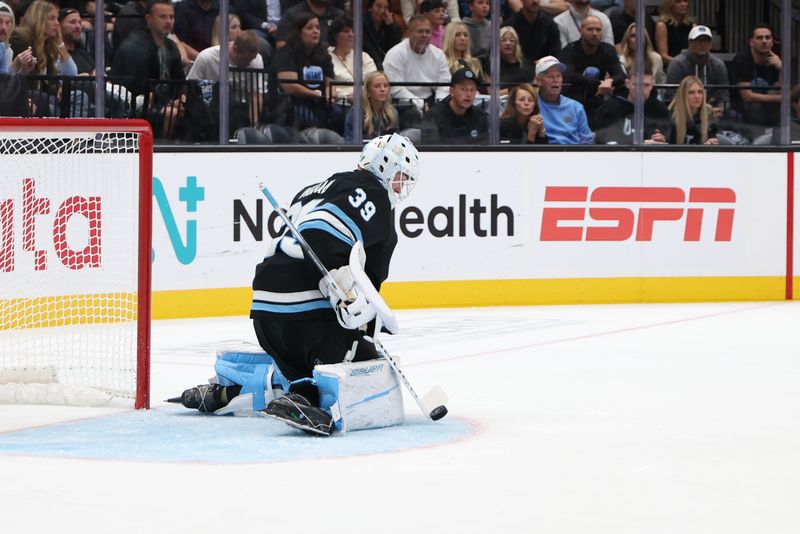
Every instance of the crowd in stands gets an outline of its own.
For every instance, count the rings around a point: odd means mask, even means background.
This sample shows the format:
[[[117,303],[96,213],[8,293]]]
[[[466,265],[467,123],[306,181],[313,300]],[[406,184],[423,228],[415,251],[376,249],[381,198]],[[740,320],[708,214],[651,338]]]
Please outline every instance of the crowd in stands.
[[[227,26],[228,43],[220,43],[220,0],[122,0],[106,2],[106,69],[109,115],[147,117],[160,137],[199,141],[215,139],[218,119],[220,59],[225,50],[229,66],[231,132],[250,126],[273,138],[307,142],[353,142],[359,129],[364,140],[396,130],[426,144],[483,144],[489,140],[491,48],[499,47],[500,142],[515,144],[631,144],[634,139],[634,112],[637,92],[644,107],[643,142],[659,144],[777,143],[780,120],[782,62],[771,26],[754,23],[746,45],[727,63],[712,51],[715,35],[711,28],[691,16],[690,0],[662,0],[657,17],[647,15],[643,32],[636,28],[636,0],[501,0],[499,43],[492,43],[490,0],[365,0],[362,28],[354,28],[350,0],[232,0]],[[62,116],[94,116],[94,88],[79,78],[96,76],[93,42],[95,4],[90,0],[1,0],[0,5],[0,75],[7,86],[13,76],[26,79],[24,101],[0,102],[1,115]],[[800,139],[800,85],[791,94],[793,139]],[[361,113],[357,117],[353,107],[354,85],[361,85]],[[644,64],[636,65],[636,41],[644,38]],[[355,32],[361,32],[363,53],[355,58]]]

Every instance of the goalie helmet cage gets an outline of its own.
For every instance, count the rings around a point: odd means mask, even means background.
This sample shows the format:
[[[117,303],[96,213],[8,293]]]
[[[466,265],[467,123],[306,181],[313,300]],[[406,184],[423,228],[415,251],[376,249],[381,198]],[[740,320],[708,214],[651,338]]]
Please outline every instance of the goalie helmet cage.
[[[133,399],[136,410],[149,408],[150,370],[152,163],[153,135],[149,123],[139,120],[70,119],[0,119],[0,324],[0,383],[47,382],[101,391],[107,396]]]

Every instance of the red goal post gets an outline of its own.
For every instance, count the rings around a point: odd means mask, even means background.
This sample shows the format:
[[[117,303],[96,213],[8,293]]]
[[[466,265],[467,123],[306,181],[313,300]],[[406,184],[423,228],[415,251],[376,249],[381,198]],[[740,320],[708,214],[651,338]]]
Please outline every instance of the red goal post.
[[[0,118],[0,317],[0,402],[76,404],[96,404],[117,397],[132,399],[137,409],[149,408],[150,374],[150,333],[153,134],[149,123],[141,120]]]

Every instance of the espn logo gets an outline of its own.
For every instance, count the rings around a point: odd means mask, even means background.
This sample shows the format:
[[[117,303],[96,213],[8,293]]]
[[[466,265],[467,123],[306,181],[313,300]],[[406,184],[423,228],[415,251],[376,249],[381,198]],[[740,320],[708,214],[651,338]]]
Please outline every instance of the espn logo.
[[[728,188],[691,187],[687,194],[683,189],[674,187],[598,187],[589,192],[589,187],[547,186],[545,194],[545,207],[542,215],[540,241],[627,241],[634,235],[636,241],[652,241],[654,224],[659,221],[668,222],[683,221],[684,231],[683,240],[689,242],[700,241],[703,222],[706,213],[716,211],[716,227],[714,240],[720,242],[731,241],[736,198],[735,192]],[[556,207],[560,203],[582,203],[586,206]],[[730,206],[709,208],[709,204]],[[623,204],[638,204],[638,206],[627,206]],[[592,226],[592,222],[604,223]]]
[[[22,199],[21,206],[15,204],[13,199],[0,199],[0,272],[13,272],[15,267],[15,217],[21,217],[22,251],[32,253],[34,270],[43,271],[47,269],[48,251],[37,243],[37,234],[41,239],[42,231],[37,232],[37,222],[40,228],[44,221],[44,216],[52,216],[52,242],[56,255],[62,264],[72,270],[101,267],[101,197],[70,196],[58,205],[57,209],[53,210],[54,200],[47,198],[37,197],[35,182],[32,178],[24,178],[22,184]],[[70,249],[68,242],[68,229],[83,235],[82,243],[86,243],[85,247],[79,250]],[[70,222],[75,215],[80,215],[83,221]]]

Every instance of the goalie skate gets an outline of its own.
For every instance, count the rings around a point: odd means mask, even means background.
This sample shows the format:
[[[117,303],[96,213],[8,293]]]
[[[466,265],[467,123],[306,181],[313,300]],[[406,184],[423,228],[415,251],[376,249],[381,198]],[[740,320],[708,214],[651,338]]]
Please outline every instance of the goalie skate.
[[[332,417],[321,408],[313,407],[303,396],[296,393],[291,393],[270,402],[265,409],[257,412],[259,415],[276,419],[310,434],[326,436],[330,436],[333,425]]]

